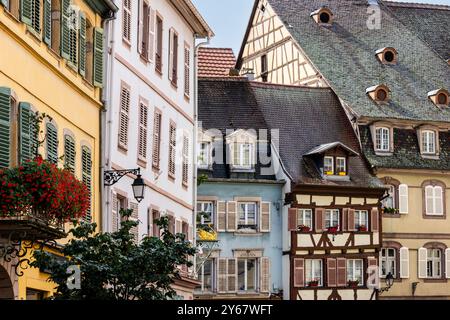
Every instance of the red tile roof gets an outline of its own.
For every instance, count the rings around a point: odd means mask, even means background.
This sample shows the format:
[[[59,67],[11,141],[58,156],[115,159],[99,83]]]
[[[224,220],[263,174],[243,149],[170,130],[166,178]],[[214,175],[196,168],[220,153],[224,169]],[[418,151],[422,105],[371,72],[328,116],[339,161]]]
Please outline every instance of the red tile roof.
[[[230,69],[235,67],[236,59],[232,49],[228,48],[217,48],[201,47],[199,51],[198,60],[198,77],[225,77],[229,76]]]

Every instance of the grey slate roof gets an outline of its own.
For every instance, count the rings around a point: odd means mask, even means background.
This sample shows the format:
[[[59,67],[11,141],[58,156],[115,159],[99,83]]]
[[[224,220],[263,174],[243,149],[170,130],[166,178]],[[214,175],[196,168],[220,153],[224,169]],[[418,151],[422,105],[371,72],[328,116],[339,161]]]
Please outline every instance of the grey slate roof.
[[[397,19],[390,7],[381,3],[381,30],[370,30],[366,25],[368,18],[368,0],[269,0],[270,4],[288,28],[292,35],[300,45],[312,62],[328,81],[336,93],[357,115],[366,117],[450,122],[450,107],[440,111],[427,97],[428,92],[442,87],[450,90],[450,68],[438,53],[434,50],[409,27]],[[366,94],[367,87],[385,83],[392,92],[390,105],[378,106]],[[399,63],[394,66],[384,66],[375,58],[375,53],[378,49],[392,46],[399,52]],[[310,17],[310,13],[325,5],[329,7],[334,14],[334,23],[331,27],[320,26]],[[450,43],[443,42],[444,50],[449,51]]]
[[[439,138],[440,150],[439,159],[426,159],[422,157],[420,153],[419,144],[416,131],[412,129],[402,129],[394,128],[394,153],[390,156],[379,156],[375,154],[369,126],[360,126],[360,133],[363,151],[365,155],[371,164],[377,167],[382,168],[409,169],[425,169],[450,170],[450,132],[439,132]]]
[[[310,155],[319,154],[324,152],[335,148],[339,146],[340,147],[346,150],[351,154],[354,155],[358,155],[358,153],[340,142],[331,142],[333,143],[328,143],[322,144],[314,148],[305,154],[306,155]]]
[[[359,144],[348,119],[336,96],[330,88],[315,88],[292,86],[284,86],[254,82],[249,82],[243,79],[199,79],[199,119],[205,129],[212,128],[218,128],[223,131],[227,128],[241,129],[256,128],[266,128],[279,131],[279,135],[274,134],[270,137],[273,143],[279,146],[279,153],[286,170],[295,183],[319,185],[345,185],[363,187],[380,187],[380,182],[369,171],[364,160],[359,156],[349,158],[349,169],[350,181],[326,181],[322,179],[317,167],[312,160],[304,155],[317,146],[338,141],[360,154]],[[227,169],[219,166],[214,168],[214,178],[228,178]]]
[[[450,6],[395,2],[385,1],[383,2],[395,15],[399,20],[412,30],[423,40],[441,56],[446,60],[450,58]]]

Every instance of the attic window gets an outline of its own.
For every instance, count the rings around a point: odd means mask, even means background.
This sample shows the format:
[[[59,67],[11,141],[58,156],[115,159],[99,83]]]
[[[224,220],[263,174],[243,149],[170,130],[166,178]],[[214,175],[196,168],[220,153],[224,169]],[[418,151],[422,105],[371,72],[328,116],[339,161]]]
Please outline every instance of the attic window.
[[[435,90],[428,93],[428,96],[433,103],[439,107],[448,107],[450,103],[450,100],[449,93],[447,90],[443,89],[437,89],[439,90]]]
[[[388,102],[390,98],[390,91],[388,87],[384,85],[377,85],[379,86],[374,86],[367,89],[366,92],[374,101],[381,104],[384,103],[388,103]]]
[[[323,7],[311,13],[311,15],[310,15],[318,24],[331,25],[333,21],[333,14],[331,10],[327,7]]]
[[[396,64],[398,59],[398,53],[396,49],[391,47],[387,47],[376,51],[376,55],[380,62],[384,64],[391,65]]]

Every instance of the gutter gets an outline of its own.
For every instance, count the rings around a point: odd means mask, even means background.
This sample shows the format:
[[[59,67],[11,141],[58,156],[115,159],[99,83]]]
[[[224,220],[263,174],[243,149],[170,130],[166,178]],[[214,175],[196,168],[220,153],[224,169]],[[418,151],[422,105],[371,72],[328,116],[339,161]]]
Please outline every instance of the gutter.
[[[110,187],[104,187],[104,171],[111,169],[110,157],[111,149],[111,141],[110,137],[111,127],[111,122],[112,90],[114,70],[114,47],[115,23],[111,23],[116,17],[114,12],[111,17],[104,20],[104,28],[106,36],[106,47],[104,60],[105,70],[104,78],[105,84],[102,93],[102,99],[103,107],[101,111],[101,145],[100,149],[101,155],[100,179],[101,217],[101,232],[109,232],[108,226],[110,225],[110,216],[108,215],[110,203]]]
[[[193,219],[192,223],[193,229],[193,246],[196,247],[197,246],[196,241],[197,228],[196,224],[197,210],[197,188],[198,166],[197,162],[198,128],[198,52],[201,46],[209,45],[210,41],[209,35],[204,42],[201,42],[196,45],[194,51],[194,83],[193,87],[194,101],[194,126],[193,149],[193,190]],[[194,44],[197,39],[205,39],[196,33],[193,38]],[[196,259],[194,259],[193,269],[195,273],[194,276],[197,277],[196,266]]]

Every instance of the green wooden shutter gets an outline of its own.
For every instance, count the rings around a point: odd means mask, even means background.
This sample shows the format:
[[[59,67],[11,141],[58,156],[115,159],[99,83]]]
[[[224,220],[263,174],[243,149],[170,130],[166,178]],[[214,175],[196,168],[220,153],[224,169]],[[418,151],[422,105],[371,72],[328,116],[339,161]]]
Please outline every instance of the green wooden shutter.
[[[89,148],[85,146],[83,146],[82,151],[82,180],[88,189],[89,193],[89,201],[90,205],[85,220],[90,221],[92,220],[92,213],[91,209],[92,205],[91,201],[92,197],[92,161],[91,152]]]
[[[104,49],[103,42],[103,29],[99,28],[95,28],[94,35],[94,85],[98,87],[103,87],[103,53]]]
[[[61,3],[61,47],[61,56],[65,59],[70,60],[70,29],[69,25],[70,21],[70,9],[71,1],[69,0],[62,0]]]
[[[55,164],[59,163],[58,162],[58,143],[57,132],[56,128],[53,124],[49,123],[47,123],[47,134],[46,138],[47,144],[47,160]]]
[[[51,0],[44,0],[44,29],[43,38],[44,42],[48,45],[51,45],[52,29],[52,19],[51,4]]]
[[[65,134],[64,152],[65,168],[67,169],[74,174],[75,172],[75,158],[76,154],[75,147],[75,143],[74,139],[70,136]]]
[[[21,102],[19,105],[19,159],[20,163],[33,159],[34,155],[33,150],[34,143],[33,138],[33,115],[30,104],[26,102]]]
[[[32,26],[32,22],[33,0],[21,0],[20,5],[20,13],[21,21],[30,26]]]
[[[11,90],[8,88],[0,87],[0,168],[8,168],[10,165],[10,155],[11,151],[10,140],[11,134],[10,130],[11,126]]]
[[[80,15],[80,20],[79,41],[79,71],[82,76],[85,77],[86,73],[86,20],[85,13],[81,12]]]

